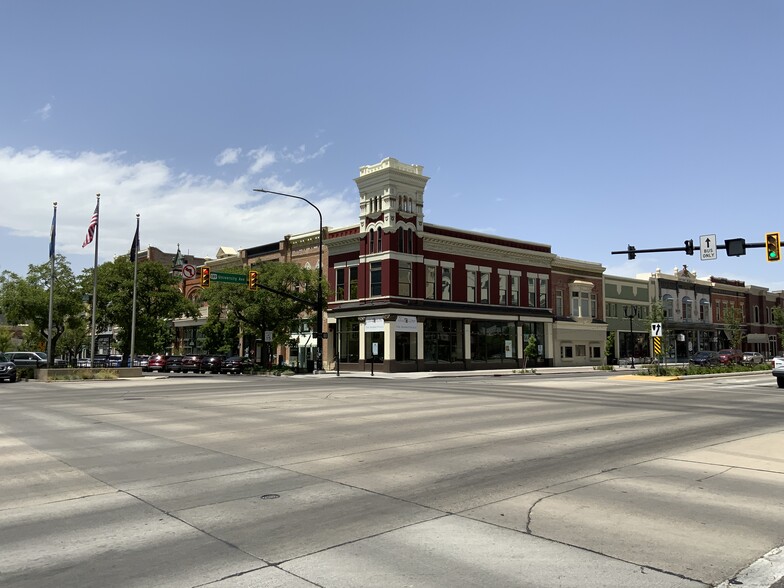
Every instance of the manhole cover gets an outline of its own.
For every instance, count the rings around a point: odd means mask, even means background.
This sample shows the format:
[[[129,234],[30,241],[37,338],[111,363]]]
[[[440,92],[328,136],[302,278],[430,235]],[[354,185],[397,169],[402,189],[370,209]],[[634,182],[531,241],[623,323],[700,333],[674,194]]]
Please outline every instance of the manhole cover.
[[[265,500],[276,499],[280,497],[278,494],[266,494],[259,497],[263,500]]]

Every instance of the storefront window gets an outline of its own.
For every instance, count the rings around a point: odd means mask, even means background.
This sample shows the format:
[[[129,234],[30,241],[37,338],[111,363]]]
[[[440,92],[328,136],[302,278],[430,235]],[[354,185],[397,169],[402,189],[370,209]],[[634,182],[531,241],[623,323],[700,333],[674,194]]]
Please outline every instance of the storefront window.
[[[435,319],[425,319],[423,324],[424,336],[424,357],[426,362],[462,362],[464,357],[463,348],[463,322],[459,320]]]
[[[516,349],[516,331],[514,322],[475,321],[471,322],[471,361],[514,361],[517,356]]]
[[[403,362],[416,360],[417,342],[416,333],[408,332],[397,332],[395,335],[395,360]]]

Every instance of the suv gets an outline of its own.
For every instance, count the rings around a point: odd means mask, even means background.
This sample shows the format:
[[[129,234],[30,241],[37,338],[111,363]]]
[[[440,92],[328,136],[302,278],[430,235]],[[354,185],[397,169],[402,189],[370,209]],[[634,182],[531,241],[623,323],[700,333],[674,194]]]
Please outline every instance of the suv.
[[[771,360],[772,370],[772,375],[776,377],[778,388],[784,388],[784,357],[780,356],[776,356]]]
[[[166,372],[176,372],[178,373],[182,371],[182,356],[178,355],[170,355],[165,357],[165,362],[163,367],[161,371]]]
[[[5,354],[9,361],[11,361],[18,367],[24,367],[41,368],[47,366],[47,355],[43,352],[35,352],[18,351],[14,352],[6,352]]]
[[[17,377],[16,369],[16,365],[4,354],[0,354],[0,380],[7,380],[12,383],[16,381]]]
[[[740,350],[732,349],[723,349],[718,351],[721,364],[727,365],[735,363],[736,364],[742,363],[743,359],[743,354]]]
[[[166,364],[166,359],[164,355],[160,354],[156,354],[149,356],[147,366],[143,367],[143,371],[154,371],[163,372]]]

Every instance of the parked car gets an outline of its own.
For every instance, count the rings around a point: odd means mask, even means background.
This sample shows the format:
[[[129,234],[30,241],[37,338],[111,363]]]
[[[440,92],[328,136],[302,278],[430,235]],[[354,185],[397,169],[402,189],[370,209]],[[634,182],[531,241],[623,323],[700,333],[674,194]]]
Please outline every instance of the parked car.
[[[178,355],[170,355],[165,357],[165,362],[162,371],[165,372],[174,372],[178,373],[182,371],[182,356]]]
[[[743,363],[747,364],[756,365],[763,363],[764,359],[763,355],[758,352],[747,351],[743,353]]]
[[[181,368],[182,372],[185,373],[189,372],[198,373],[201,371],[201,361],[204,356],[196,354],[192,354],[190,355],[186,355],[182,357]]]
[[[247,370],[251,367],[251,363],[250,358],[238,356],[232,356],[223,360],[222,364],[220,368],[220,373],[235,374],[240,374]]]
[[[42,368],[47,366],[47,356],[45,352],[14,351],[14,352],[5,352],[6,357],[15,364],[17,368],[23,367]]]
[[[137,355],[133,361],[133,367],[141,367],[144,372],[148,365],[149,359],[149,355]]]
[[[772,368],[772,375],[776,377],[778,388],[784,388],[784,356],[776,356],[771,360]]]
[[[734,349],[723,349],[718,351],[719,357],[722,364],[727,365],[737,363],[741,363],[743,360],[743,354],[740,350]]]
[[[161,354],[155,354],[148,357],[148,362],[146,368],[143,367],[143,371],[154,371],[163,372],[166,363],[166,359],[165,355]]]
[[[9,359],[6,354],[0,354],[0,381],[7,380],[12,383],[16,382],[17,376],[16,368],[16,364]]]
[[[106,367],[117,368],[122,367],[122,355],[108,355],[106,361]]]
[[[699,351],[691,357],[690,362],[692,364],[702,366],[714,366],[722,363],[718,352],[714,351]]]
[[[201,373],[209,372],[215,374],[220,373],[221,365],[226,356],[218,355],[205,355],[201,361]]]

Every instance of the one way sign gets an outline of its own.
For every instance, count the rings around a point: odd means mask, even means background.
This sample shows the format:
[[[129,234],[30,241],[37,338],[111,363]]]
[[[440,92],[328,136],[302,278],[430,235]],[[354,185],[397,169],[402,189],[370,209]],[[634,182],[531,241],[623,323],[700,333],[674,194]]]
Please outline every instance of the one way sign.
[[[716,234],[704,235],[700,237],[700,260],[713,260],[717,259],[717,251]]]

